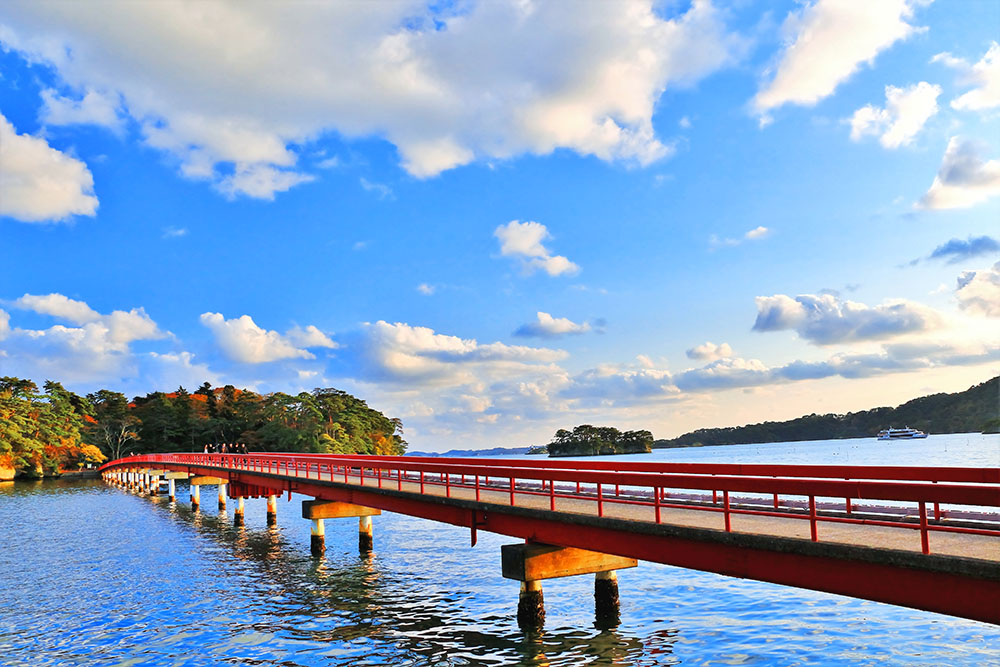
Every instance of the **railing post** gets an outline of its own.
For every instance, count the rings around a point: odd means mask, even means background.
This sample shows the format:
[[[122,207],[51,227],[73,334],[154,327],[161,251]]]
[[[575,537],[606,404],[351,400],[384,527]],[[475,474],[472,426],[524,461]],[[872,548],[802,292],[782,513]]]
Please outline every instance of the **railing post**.
[[[480,501],[480,478],[477,472],[475,476],[475,498],[477,502]]]
[[[445,478],[446,493],[446,497],[450,498],[450,472],[449,474],[445,474],[444,478]]]
[[[382,488],[382,472],[381,474],[382,468],[380,467],[376,468],[377,482],[378,488]]]
[[[420,471],[419,473],[420,487],[420,493],[423,494],[424,492],[424,471]]]
[[[940,521],[940,511],[939,502],[934,502],[934,521]],[[931,483],[937,484],[936,479]]]
[[[919,504],[920,522],[921,545],[923,554],[930,554],[929,546],[928,523],[927,518],[926,503],[921,500]]]
[[[509,477],[510,487],[510,505],[513,506],[515,505],[515,494],[514,477]]]
[[[777,493],[773,493],[773,508],[775,509],[779,509],[779,497]]]
[[[551,511],[555,511],[556,507],[556,503],[554,487],[554,480],[549,480],[549,487],[550,509]],[[544,485],[544,479],[543,482]]]
[[[816,507],[815,496],[811,495],[810,494],[809,499],[810,527],[811,533],[811,540],[814,542],[818,541]]]
[[[657,524],[661,523],[661,496],[660,496],[662,489],[658,487],[654,487],[653,492],[654,490],[655,517],[655,521]]]
[[[724,522],[725,532],[731,532],[731,519],[730,512],[729,491],[724,489],[723,494]],[[713,497],[716,493],[713,489]],[[715,502],[713,498],[713,504]]]
[[[597,496],[598,516],[603,518],[603,495],[602,486],[600,482],[598,482],[597,487]]]
[[[401,490],[403,473],[402,469],[400,468],[401,469],[397,469],[396,473],[397,479],[397,490]]]
[[[850,515],[852,512],[852,503],[850,497],[845,497],[845,506],[846,514]],[[850,478],[845,478],[844,479],[849,482]]]

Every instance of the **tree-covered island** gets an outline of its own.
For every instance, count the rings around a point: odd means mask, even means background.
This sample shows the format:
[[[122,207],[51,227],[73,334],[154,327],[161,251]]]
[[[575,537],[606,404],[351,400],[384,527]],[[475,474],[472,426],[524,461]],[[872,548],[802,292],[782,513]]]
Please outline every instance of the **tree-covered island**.
[[[572,456],[585,456],[619,454],[649,453],[654,440],[650,431],[643,430],[622,432],[613,427],[600,427],[589,425],[580,425],[569,431],[560,428],[547,446],[549,457]]]
[[[402,422],[369,407],[363,400],[337,389],[321,388],[293,395],[281,393],[260,394],[228,385],[214,389],[207,381],[191,394],[182,387],[171,393],[154,392],[128,400],[124,394],[104,389],[82,396],[66,390],[57,382],[46,382],[41,393],[33,381],[12,377],[0,377],[0,479],[52,476],[130,454],[202,451],[206,443],[244,443],[251,451],[316,453],[397,455],[405,452],[406,444],[402,437]]]

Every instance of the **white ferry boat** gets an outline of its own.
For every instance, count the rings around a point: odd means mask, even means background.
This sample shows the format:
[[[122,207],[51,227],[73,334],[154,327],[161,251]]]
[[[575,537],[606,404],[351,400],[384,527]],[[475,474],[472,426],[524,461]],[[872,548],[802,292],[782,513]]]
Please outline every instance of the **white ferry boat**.
[[[913,439],[926,438],[927,434],[919,430],[907,427],[901,428],[890,428],[880,431],[877,435],[877,439],[882,440]]]

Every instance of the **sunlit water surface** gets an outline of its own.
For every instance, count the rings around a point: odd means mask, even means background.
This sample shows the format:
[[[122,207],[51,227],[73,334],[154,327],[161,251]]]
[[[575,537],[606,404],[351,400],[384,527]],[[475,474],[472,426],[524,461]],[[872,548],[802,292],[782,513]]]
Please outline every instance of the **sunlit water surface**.
[[[647,563],[620,573],[622,625],[611,631],[594,629],[591,576],[545,581],[547,620],[543,634],[524,635],[514,621],[519,583],[501,578],[499,546],[514,539],[481,533],[477,547],[471,549],[468,530],[388,513],[376,518],[374,555],[358,556],[356,520],[327,521],[327,557],[319,562],[309,557],[309,522],[299,518],[299,496],[279,504],[279,526],[266,528],[264,500],[247,501],[245,528],[233,528],[231,514],[216,512],[213,493],[203,494],[203,511],[194,514],[187,503],[137,497],[94,481],[0,484],[0,524],[4,532],[0,549],[0,665],[168,666],[175,665],[630,665],[975,665],[1000,664],[1000,627],[831,595]],[[936,435],[922,441],[883,444],[871,439],[664,450],[632,459],[671,461],[1000,466],[1000,436]]]

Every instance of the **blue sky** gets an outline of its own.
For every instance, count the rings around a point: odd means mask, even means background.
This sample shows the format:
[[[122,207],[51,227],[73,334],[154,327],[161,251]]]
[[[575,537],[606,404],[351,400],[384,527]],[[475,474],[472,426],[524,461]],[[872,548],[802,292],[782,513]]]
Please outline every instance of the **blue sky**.
[[[288,393],[325,385],[347,389],[404,423],[412,449],[533,445],[581,422],[648,429],[661,438],[700,428],[894,404],[931,392],[960,390],[1000,373],[1000,7],[994,2],[635,2],[510,2],[252,3],[6,2],[0,21],[0,374],[60,381],[79,393],[105,386],[132,395],[211,382]]]

